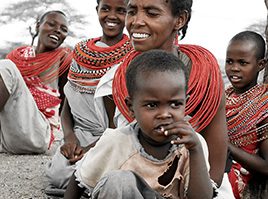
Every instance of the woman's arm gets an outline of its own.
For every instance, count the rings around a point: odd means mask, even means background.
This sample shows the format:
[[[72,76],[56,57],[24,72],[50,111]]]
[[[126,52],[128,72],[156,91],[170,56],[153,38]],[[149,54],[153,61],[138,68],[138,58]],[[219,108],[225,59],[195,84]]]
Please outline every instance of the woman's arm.
[[[59,78],[58,84],[59,88],[60,98],[62,100],[60,108],[60,113],[61,113],[63,106],[65,97],[64,90],[63,90],[66,83],[67,83],[67,79],[68,71],[67,69]]]
[[[246,152],[242,149],[237,147],[230,143],[229,144],[229,148],[234,159],[236,161],[242,165],[243,167],[252,172],[256,172],[261,174],[264,175],[268,176],[268,139],[264,139],[266,140],[261,141],[260,145],[260,149],[259,154],[250,154]],[[268,117],[267,119],[263,121],[260,125],[263,125],[268,123]],[[267,129],[263,136],[268,135],[268,131]]]
[[[225,100],[225,95],[223,94],[220,105],[218,109],[216,114],[211,122],[201,133],[202,135],[205,139],[207,143],[209,151],[210,174],[211,179],[219,186],[221,185],[222,180],[225,169],[226,161],[227,157],[228,141],[227,126],[226,121]]]
[[[61,121],[63,130],[64,138],[64,143],[61,147],[60,149],[62,154],[68,159],[69,159],[70,163],[74,163],[80,159],[82,158],[84,151],[83,153],[83,149],[80,145],[80,143],[75,134],[73,129],[74,125],[73,119],[70,108],[67,98],[64,101],[63,107],[61,115]]]
[[[114,116],[116,107],[114,102],[113,100],[113,96],[111,95],[107,96],[104,96],[103,98],[104,104],[107,114],[109,121],[109,128],[116,128],[116,127],[113,121]]]

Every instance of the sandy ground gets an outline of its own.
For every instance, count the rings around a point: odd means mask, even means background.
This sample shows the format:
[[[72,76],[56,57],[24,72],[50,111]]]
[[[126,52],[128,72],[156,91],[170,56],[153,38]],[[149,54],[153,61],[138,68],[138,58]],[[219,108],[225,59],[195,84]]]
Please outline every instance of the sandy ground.
[[[4,153],[0,153],[0,199],[56,199],[57,197],[49,197],[43,192],[47,186],[47,181],[45,175],[45,167],[47,163],[52,157],[55,152],[56,148],[60,145],[60,141],[57,140],[49,152],[45,154],[41,155],[15,155]]]
[[[44,190],[46,186],[46,180],[44,174],[44,169],[46,162],[52,157],[47,155],[13,155],[1,153],[0,156],[0,199],[30,199],[47,198],[44,193]]]

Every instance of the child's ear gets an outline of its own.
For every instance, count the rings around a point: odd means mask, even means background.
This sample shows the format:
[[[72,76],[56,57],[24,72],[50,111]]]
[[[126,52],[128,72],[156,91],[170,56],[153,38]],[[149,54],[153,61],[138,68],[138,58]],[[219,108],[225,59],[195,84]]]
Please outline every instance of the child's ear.
[[[98,9],[99,5],[97,5],[96,8],[97,13],[98,13]]]
[[[133,104],[132,101],[131,96],[130,98],[129,96],[125,98],[125,102],[127,106],[132,117],[134,118]]]
[[[258,63],[259,71],[263,70],[265,67],[267,63],[267,59],[264,58],[264,59],[259,60]]]

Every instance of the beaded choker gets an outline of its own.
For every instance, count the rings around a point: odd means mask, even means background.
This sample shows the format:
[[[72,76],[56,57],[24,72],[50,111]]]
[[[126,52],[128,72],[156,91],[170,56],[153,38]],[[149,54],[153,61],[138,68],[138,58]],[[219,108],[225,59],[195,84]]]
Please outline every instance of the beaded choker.
[[[257,85],[253,87],[244,93],[237,95],[234,91],[233,87],[229,87],[226,91],[226,109],[228,129],[228,133],[229,139],[231,143],[237,146],[245,146],[256,143],[268,138],[265,134],[267,131],[267,125],[259,126],[257,125],[268,117],[268,85],[261,85],[257,84]]]
[[[74,63],[72,65],[69,71],[68,78],[70,83],[73,87],[81,92],[94,93],[97,85],[101,77],[110,69],[115,65],[121,63],[124,57],[132,48],[128,36],[124,34],[122,40],[116,44],[112,46],[104,47],[97,46],[95,42],[100,41],[100,37],[83,41],[78,43],[75,48],[73,52]]]
[[[219,67],[217,61],[213,55],[207,50],[199,46],[193,45],[179,45],[181,51],[185,53],[191,60],[192,64],[187,93],[190,96],[187,101],[186,106],[186,114],[192,116],[189,121],[198,133],[205,128],[211,121],[215,115],[218,109],[222,97],[223,89],[223,83]],[[118,68],[114,77],[113,84],[113,98],[116,105],[120,111],[129,122],[133,120],[124,101],[127,95],[128,95],[125,82],[125,75],[126,69],[132,59],[138,55],[139,53],[133,50],[126,58],[122,64]]]

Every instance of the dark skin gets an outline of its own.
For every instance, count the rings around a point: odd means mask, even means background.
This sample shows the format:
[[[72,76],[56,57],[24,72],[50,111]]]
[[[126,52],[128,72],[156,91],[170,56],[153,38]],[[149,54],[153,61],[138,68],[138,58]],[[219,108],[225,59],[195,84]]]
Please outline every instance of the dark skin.
[[[9,98],[10,95],[5,85],[1,76],[0,77],[0,94],[1,92],[0,99],[0,112],[2,111],[6,103]]]
[[[245,92],[253,87],[257,85],[257,79],[260,71],[263,70],[268,60],[262,59],[257,59],[257,54],[256,50],[257,48],[256,43],[250,40],[231,40],[227,48],[226,63],[225,67],[228,77],[234,88],[234,93],[240,94]],[[234,160],[241,164],[247,170],[254,174],[257,174],[268,177],[268,139],[264,139],[259,144],[259,154],[250,154],[246,152],[241,148],[229,143],[229,149],[232,155]],[[259,123],[257,127],[260,127],[268,123],[268,118]],[[267,129],[261,136],[267,136],[268,134]],[[235,79],[234,76],[239,77]]]
[[[53,12],[45,16],[43,20],[37,23],[36,27],[36,31],[37,31],[39,36],[37,46],[35,50],[36,54],[47,52],[48,52],[57,48],[61,45],[67,36],[68,34],[68,23],[65,16],[61,14],[56,12]],[[67,81],[68,69],[65,73],[60,76],[58,80],[58,84],[60,96],[60,98],[62,101],[60,108],[60,112],[61,112],[65,96],[63,90],[63,88]],[[58,38],[58,39],[57,43],[56,41],[51,39],[51,35]],[[40,78],[42,78],[42,74],[40,74]]]
[[[103,32],[103,34],[100,41],[110,46],[114,45],[122,40],[123,34],[123,30],[125,22],[125,5],[123,0],[118,0],[114,1],[108,0],[101,0],[96,8],[96,9]],[[83,154],[96,144],[96,142],[86,147],[82,147],[79,142],[75,134],[73,129],[74,125],[70,107],[67,99],[66,98],[63,107],[61,116],[64,135],[64,143],[61,148],[61,152],[69,161],[72,164],[79,160],[83,157]],[[103,96],[104,105],[106,109],[109,120],[109,128],[115,128],[115,125],[113,121],[113,117],[115,109],[115,104],[113,103],[112,96]]]
[[[178,56],[178,52],[177,48],[174,44],[174,39],[178,31],[182,29],[187,22],[189,16],[187,11],[182,11],[179,16],[175,16],[171,13],[171,9],[170,1],[156,0],[129,0],[127,8],[126,27],[129,33],[135,50],[144,51],[155,49],[161,49],[174,53],[174,55]],[[228,141],[225,110],[225,96],[223,95],[218,109],[215,116],[207,127],[200,132],[207,142],[209,151],[210,173],[211,178],[220,186],[221,184],[225,168],[227,155]],[[148,33],[148,38],[141,40],[134,35],[137,33]]]
[[[140,127],[139,135],[138,137],[141,144],[147,153],[160,160],[166,157],[172,144],[178,145],[183,144],[189,150],[190,160],[190,174],[189,185],[187,193],[187,198],[212,198],[212,188],[209,177],[201,144],[197,135],[191,126],[188,121],[184,121],[185,109],[185,82],[181,80],[184,78],[181,73],[158,72],[154,72],[154,77],[147,74],[139,75],[136,81],[136,90],[131,97],[126,98],[126,102],[131,114],[137,121]],[[168,184],[174,175],[176,164],[174,163],[169,171],[160,177],[163,184]],[[165,84],[160,83],[165,81]]]
[[[200,132],[201,134],[205,139],[208,145],[209,153],[209,160],[211,168],[210,169],[210,175],[213,180],[219,185],[220,185],[222,181],[223,175],[225,169],[225,165],[227,157],[227,147],[228,139],[226,122],[225,107],[225,95],[223,95],[222,98],[221,102],[216,114],[209,125],[203,130]]]
[[[61,114],[63,131],[64,133],[64,144],[61,146],[60,150],[63,155],[69,160],[70,164],[73,164],[82,158],[85,152],[87,151],[96,144],[97,141],[86,147],[81,147],[79,141],[75,135],[72,128],[66,128],[66,126],[74,126],[73,121],[71,114],[69,105],[67,99],[64,102],[63,106],[63,110]]]
[[[114,102],[112,96],[107,96],[103,97],[103,99],[106,111],[107,111],[107,115],[109,120],[109,127],[112,128],[116,128],[115,123],[114,125],[113,119],[115,111],[115,109],[116,107]]]
[[[65,16],[61,14],[56,12],[53,12],[44,17],[44,19],[36,24],[36,30],[38,33],[38,42],[35,51],[36,55],[41,53],[50,51],[55,49],[59,47],[63,42],[67,36],[68,34],[68,24]],[[2,110],[5,104],[9,97],[9,94],[5,86],[1,77],[0,78],[0,89],[1,93],[0,100],[0,111]],[[59,79],[59,84],[60,98],[64,100],[64,95],[62,91],[65,84],[67,80],[67,71],[66,73],[62,75]],[[58,38],[57,42],[51,40],[50,35],[54,35],[53,36]],[[40,74],[40,78],[42,79],[42,74]]]
[[[81,198],[82,195],[85,190],[85,188],[83,188],[79,187],[77,181],[75,180],[76,178],[74,174],[73,174],[70,179],[69,183],[66,190],[64,194],[64,199],[70,199]]]
[[[132,115],[134,116],[139,124],[140,129],[138,138],[145,151],[149,154],[158,159],[164,159],[167,155],[172,144],[178,145],[183,143],[189,151],[190,155],[190,174],[189,185],[187,195],[188,199],[212,198],[212,188],[209,177],[201,144],[197,135],[188,122],[183,120],[185,112],[185,89],[182,73],[166,73],[156,72],[154,77],[144,78],[149,76],[142,76],[137,80],[138,84],[135,94],[131,97],[126,98],[126,102]],[[64,198],[80,198],[84,190],[79,187],[74,175],[73,175],[66,190]],[[178,162],[178,158],[165,174],[160,177],[161,184],[168,184],[172,179],[176,170]],[[159,86],[159,82],[163,82],[168,77],[170,81],[166,80],[166,85]],[[178,78],[181,80],[178,85]],[[183,86],[178,86],[180,83]]]

